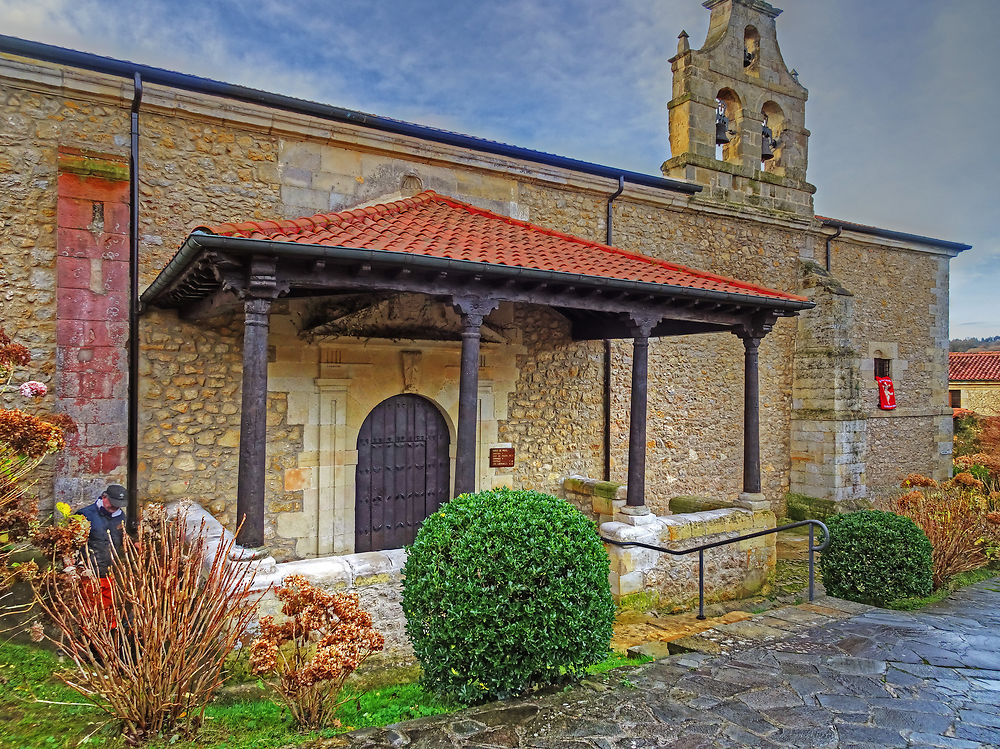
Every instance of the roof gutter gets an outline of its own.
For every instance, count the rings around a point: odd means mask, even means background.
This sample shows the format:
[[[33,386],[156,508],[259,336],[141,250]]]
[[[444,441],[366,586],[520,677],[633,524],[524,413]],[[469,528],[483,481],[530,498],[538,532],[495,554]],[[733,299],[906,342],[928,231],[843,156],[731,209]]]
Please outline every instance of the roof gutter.
[[[140,73],[135,73],[133,81],[133,98],[131,106],[130,132],[129,173],[130,186],[129,191],[129,270],[128,359],[126,488],[127,498],[126,527],[130,535],[136,535],[139,525],[138,472],[139,364],[139,138],[139,116],[143,90],[143,82]]]
[[[672,296],[729,303],[739,303],[792,312],[815,307],[813,302],[689,288],[650,282],[598,277],[581,274],[420,255],[404,252],[352,248],[339,246],[306,245],[288,242],[220,236],[196,231],[190,235],[175,256],[141,296],[143,311],[180,276],[183,270],[206,249],[248,256],[270,255],[284,258],[342,260],[357,263],[372,263],[432,272],[452,271],[542,283],[555,283],[567,285],[597,286],[618,291],[662,295],[665,287],[670,289]]]
[[[629,183],[691,195],[703,190],[701,185],[629,171],[556,155],[352,110],[199,77],[4,35],[0,35],[0,52],[78,68],[133,80],[138,73],[145,84],[156,84],[182,90],[211,95],[315,117],[326,120],[359,126],[420,139],[617,180],[620,176]]]
[[[913,242],[943,248],[956,252],[960,252],[971,249],[971,245],[886,229],[854,223],[837,219],[821,218],[821,226],[867,234],[883,238],[907,242]]]

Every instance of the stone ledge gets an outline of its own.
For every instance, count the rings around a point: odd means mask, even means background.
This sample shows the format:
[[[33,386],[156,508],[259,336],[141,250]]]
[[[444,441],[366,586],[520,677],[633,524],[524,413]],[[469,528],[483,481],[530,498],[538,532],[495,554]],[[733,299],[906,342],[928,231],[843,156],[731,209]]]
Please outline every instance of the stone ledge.
[[[618,512],[613,521],[600,524],[600,535],[610,541],[635,542],[677,550],[740,536],[775,527],[775,515],[769,511],[752,511],[736,507],[660,517],[652,514],[642,516],[644,524],[636,525],[633,518]],[[640,593],[652,608],[686,607],[697,594],[697,554],[675,555],[638,547],[623,547],[606,542],[610,563],[609,584],[617,602]],[[706,592],[708,599],[717,600],[739,597],[756,591],[766,584],[774,570],[776,537],[771,534],[708,550],[705,554]]]

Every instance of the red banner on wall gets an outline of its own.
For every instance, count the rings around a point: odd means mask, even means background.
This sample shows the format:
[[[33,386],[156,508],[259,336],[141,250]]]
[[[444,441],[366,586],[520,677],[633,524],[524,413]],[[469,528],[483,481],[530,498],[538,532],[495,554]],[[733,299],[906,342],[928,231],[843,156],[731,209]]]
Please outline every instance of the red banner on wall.
[[[879,393],[879,407],[884,410],[891,410],[896,408],[896,401],[893,383],[890,377],[875,377]]]

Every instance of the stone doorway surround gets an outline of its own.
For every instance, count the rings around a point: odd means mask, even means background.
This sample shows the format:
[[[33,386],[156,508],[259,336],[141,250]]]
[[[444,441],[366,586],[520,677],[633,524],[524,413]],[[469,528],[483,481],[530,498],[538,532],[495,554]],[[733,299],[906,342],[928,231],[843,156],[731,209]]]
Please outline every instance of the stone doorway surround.
[[[287,394],[289,424],[303,426],[303,449],[297,456],[296,467],[284,470],[283,483],[286,491],[302,491],[302,511],[276,514],[276,532],[282,539],[294,539],[296,554],[302,558],[355,553],[355,473],[358,459],[357,440],[363,421],[373,408],[388,398],[408,391],[428,399],[441,411],[449,430],[452,488],[456,453],[459,343],[446,341],[398,341],[339,338],[312,345],[298,339],[290,316],[274,316],[272,341],[290,341],[289,345],[275,344],[274,359],[268,366],[269,391]],[[489,448],[510,446],[498,441],[499,422],[507,418],[507,400],[517,381],[516,357],[526,351],[516,337],[508,344],[484,343],[481,351],[478,408],[479,423],[476,460],[478,489],[513,484],[512,469],[489,468]]]

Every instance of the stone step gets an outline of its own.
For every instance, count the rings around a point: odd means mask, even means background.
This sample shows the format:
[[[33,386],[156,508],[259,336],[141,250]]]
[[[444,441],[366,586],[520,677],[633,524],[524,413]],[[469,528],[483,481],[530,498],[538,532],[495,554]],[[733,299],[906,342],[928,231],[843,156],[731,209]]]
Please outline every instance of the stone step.
[[[629,654],[660,658],[681,653],[719,654],[777,642],[816,626],[820,626],[867,611],[872,607],[823,596],[810,603],[784,606],[756,614],[737,612],[697,622],[700,626],[674,627],[663,637],[656,637],[628,649]]]
[[[612,641],[612,649],[620,650],[623,642],[641,640],[640,644],[628,647],[627,652],[631,655],[647,655],[655,658],[667,655],[662,647],[665,643],[698,634],[714,627],[736,623],[752,618],[752,614],[740,611],[732,611],[719,616],[699,621],[694,614],[684,614],[669,616],[654,620],[645,619],[635,623],[616,624],[614,637]]]

